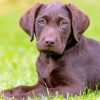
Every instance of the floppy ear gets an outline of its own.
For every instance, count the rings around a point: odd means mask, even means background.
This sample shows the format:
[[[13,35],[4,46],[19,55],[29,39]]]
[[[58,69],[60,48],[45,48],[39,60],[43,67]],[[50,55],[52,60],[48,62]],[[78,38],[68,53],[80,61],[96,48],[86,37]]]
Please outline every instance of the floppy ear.
[[[88,27],[90,23],[90,20],[89,19],[85,14],[72,4],[67,4],[67,8],[68,8],[71,15],[72,27],[73,34],[76,41],[78,42],[80,38],[80,36],[83,35],[81,34],[85,32]]]
[[[35,19],[42,5],[43,4],[37,3],[35,4],[33,4],[32,8],[31,8],[24,13],[21,17],[19,21],[19,23],[21,27],[31,38],[30,42],[31,40],[32,42],[34,38],[35,28],[34,30],[35,26]]]

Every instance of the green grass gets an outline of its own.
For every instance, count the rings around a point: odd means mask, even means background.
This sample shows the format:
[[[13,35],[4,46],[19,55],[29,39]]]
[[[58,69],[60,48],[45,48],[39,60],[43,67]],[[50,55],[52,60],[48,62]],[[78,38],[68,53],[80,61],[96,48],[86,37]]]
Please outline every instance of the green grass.
[[[0,13],[0,90],[6,89],[7,88],[11,88],[20,85],[32,85],[36,83],[37,81],[37,77],[36,68],[35,64],[37,56],[38,56],[38,52],[35,46],[35,41],[31,43],[30,40],[30,38],[23,32],[19,26],[18,22],[19,18],[22,13],[23,12],[19,9],[17,9],[17,5],[15,5],[15,7],[11,5],[8,5],[6,4],[8,8],[9,9],[1,12],[3,13]],[[88,14],[91,20],[91,25],[87,31],[85,33],[86,36],[93,38],[97,40],[100,40],[100,28],[99,19],[100,17],[99,0],[87,0],[89,1],[85,0],[80,2],[80,0],[74,0],[73,2],[78,6],[85,12]],[[89,91],[89,93],[87,95],[85,94],[81,96],[73,97],[67,96],[68,100],[100,100],[100,92],[98,91]],[[54,100],[63,100],[65,99],[61,96],[58,95],[51,99]],[[49,100],[48,98],[44,98],[44,97],[41,99],[45,100]]]
[[[0,64],[0,88],[11,87],[21,84],[33,84],[37,80],[36,78],[35,63],[37,55],[38,54],[36,49],[35,47],[35,43],[31,43],[30,40],[30,38],[19,28],[18,23],[19,18],[20,14],[20,12],[16,11],[14,13],[14,11],[7,14],[5,14],[0,16],[0,24],[1,22],[0,31]]]

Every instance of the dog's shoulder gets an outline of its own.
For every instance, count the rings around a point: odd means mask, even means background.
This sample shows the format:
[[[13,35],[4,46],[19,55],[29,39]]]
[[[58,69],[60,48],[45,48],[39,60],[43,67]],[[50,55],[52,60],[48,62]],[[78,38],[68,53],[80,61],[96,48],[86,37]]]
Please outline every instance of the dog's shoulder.
[[[88,46],[94,49],[96,49],[100,50],[100,41],[95,40],[93,39],[87,38],[87,40]]]

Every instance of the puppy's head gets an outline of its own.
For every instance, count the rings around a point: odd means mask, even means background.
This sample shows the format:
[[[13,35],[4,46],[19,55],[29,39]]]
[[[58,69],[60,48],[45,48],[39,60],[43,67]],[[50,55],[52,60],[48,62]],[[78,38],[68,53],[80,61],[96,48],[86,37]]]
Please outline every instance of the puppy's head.
[[[34,4],[32,8],[31,8],[23,15],[22,16],[20,20],[20,25],[25,32],[31,37],[31,41],[33,40],[34,34],[35,32],[37,47],[39,51],[44,52],[50,54],[62,54],[69,44],[69,48],[70,47],[74,45],[79,42],[79,40],[81,37],[82,33],[88,28],[89,24],[89,19],[86,15],[73,5],[71,4],[64,4],[57,2],[52,2],[54,3],[42,4],[38,3]]]

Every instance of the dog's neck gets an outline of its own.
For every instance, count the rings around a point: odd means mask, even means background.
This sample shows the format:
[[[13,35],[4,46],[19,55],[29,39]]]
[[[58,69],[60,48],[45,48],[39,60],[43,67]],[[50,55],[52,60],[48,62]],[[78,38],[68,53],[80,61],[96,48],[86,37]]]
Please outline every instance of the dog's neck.
[[[77,42],[72,33],[71,33],[66,44],[65,50],[68,50],[77,45],[78,42]]]
[[[79,51],[80,52],[85,49],[87,48],[87,41],[86,37],[82,36],[81,36],[79,40],[79,41],[74,44],[74,43],[67,45],[65,49],[64,54],[68,54],[75,52],[73,53],[77,53]],[[69,52],[70,52],[71,53],[69,53]]]

